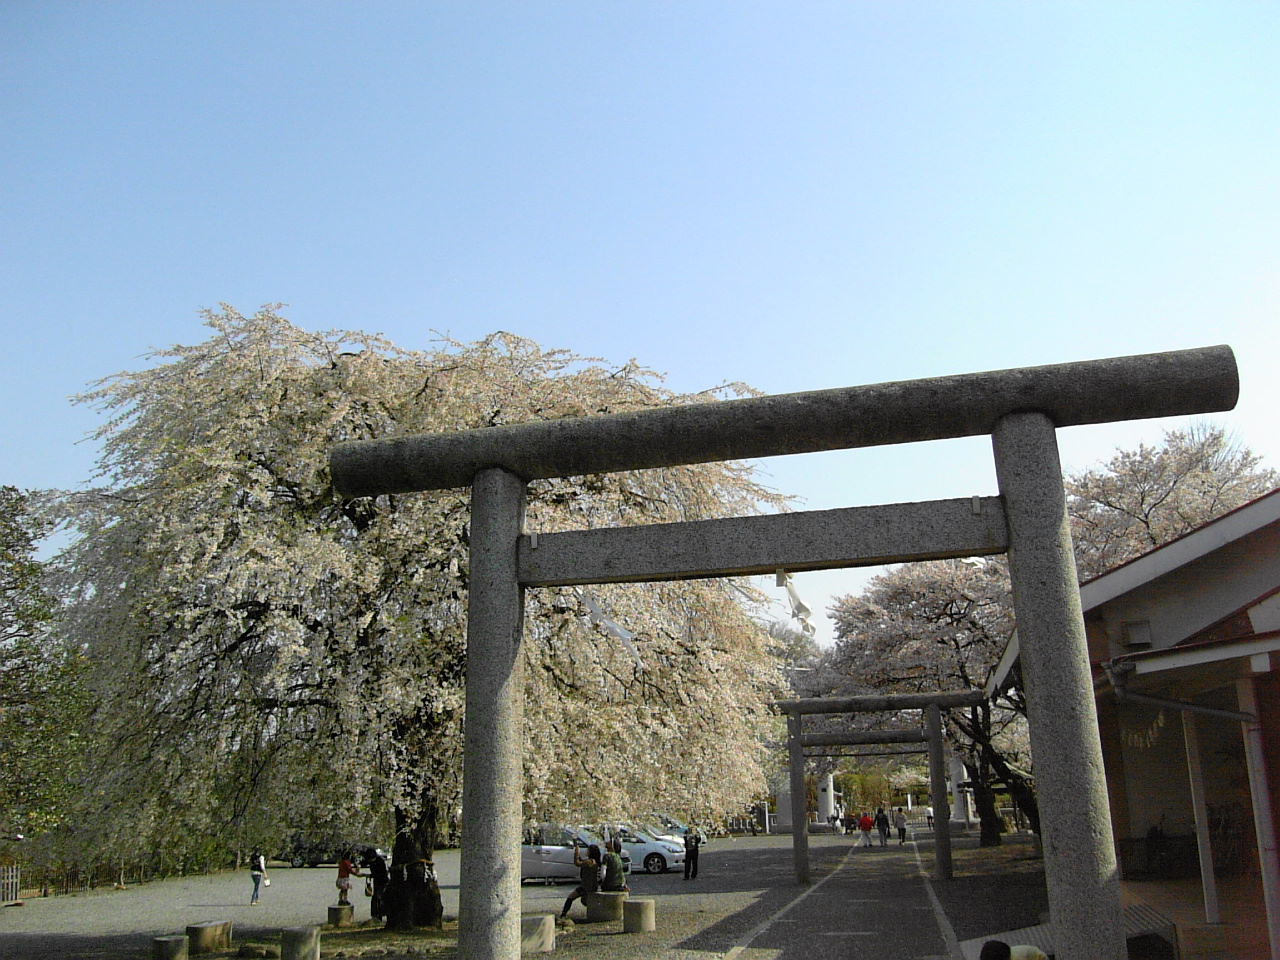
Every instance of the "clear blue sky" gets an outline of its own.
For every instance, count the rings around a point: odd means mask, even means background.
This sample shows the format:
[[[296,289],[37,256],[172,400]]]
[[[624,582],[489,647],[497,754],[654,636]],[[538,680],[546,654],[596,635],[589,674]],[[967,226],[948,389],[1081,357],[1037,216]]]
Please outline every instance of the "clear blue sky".
[[[5,341],[0,379],[0,483],[72,487],[89,477],[94,448],[78,441],[97,421],[66,401],[93,379],[138,365],[148,348],[205,338],[196,311],[226,301],[245,311],[279,300],[299,325],[380,330],[405,346],[426,346],[434,330],[471,340],[499,328],[615,361],[637,358],[688,391],[735,379],[775,393],[1230,342],[1242,366],[1242,404],[1223,420],[1248,444],[1280,465],[1276,349],[1280,206],[1280,6],[1267,3],[381,3],[57,3],[11,0],[0,6],[0,295]],[[889,450],[813,455],[768,463],[773,482],[816,508],[995,492],[987,442],[955,441]],[[1062,430],[1066,466],[1083,467],[1174,422]],[[817,609],[865,579],[850,572],[802,575],[800,590]]]

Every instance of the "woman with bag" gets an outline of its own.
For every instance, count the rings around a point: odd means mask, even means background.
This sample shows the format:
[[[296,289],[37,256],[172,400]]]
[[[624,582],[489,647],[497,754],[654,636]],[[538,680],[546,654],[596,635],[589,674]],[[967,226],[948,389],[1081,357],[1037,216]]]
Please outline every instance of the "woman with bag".
[[[260,850],[255,850],[251,855],[249,861],[250,872],[253,886],[250,905],[258,905],[259,901],[260,886],[271,884],[266,875],[265,859]]]

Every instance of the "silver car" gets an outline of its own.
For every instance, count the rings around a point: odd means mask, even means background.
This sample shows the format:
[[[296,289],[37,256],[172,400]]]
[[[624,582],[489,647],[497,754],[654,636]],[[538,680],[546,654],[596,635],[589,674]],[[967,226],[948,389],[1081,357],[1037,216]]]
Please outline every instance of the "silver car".
[[[643,828],[633,825],[621,824],[611,832],[621,840],[625,854],[634,863],[642,864],[645,870],[650,874],[662,873],[673,867],[683,866],[685,855],[683,841],[678,842],[673,838],[662,838]]]
[[[566,880],[576,881],[580,878],[579,868],[574,865],[574,843],[581,848],[595,843],[603,852],[605,842],[597,835],[586,829],[558,824],[542,824],[526,829],[521,849],[521,880],[538,879],[551,881]],[[624,874],[631,871],[631,859],[624,846],[622,855]]]

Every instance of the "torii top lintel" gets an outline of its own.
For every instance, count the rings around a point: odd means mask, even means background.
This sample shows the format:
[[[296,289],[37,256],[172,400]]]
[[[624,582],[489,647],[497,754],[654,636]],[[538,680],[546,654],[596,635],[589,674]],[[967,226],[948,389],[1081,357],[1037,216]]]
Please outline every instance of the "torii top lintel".
[[[350,497],[469,486],[479,471],[498,466],[528,480],[941,439],[987,434],[1010,412],[1044,412],[1057,427],[1222,411],[1235,407],[1239,374],[1229,345],[1195,349],[697,404],[676,405],[619,414],[552,420],[450,433],[417,435],[337,444],[330,456],[334,489]]]

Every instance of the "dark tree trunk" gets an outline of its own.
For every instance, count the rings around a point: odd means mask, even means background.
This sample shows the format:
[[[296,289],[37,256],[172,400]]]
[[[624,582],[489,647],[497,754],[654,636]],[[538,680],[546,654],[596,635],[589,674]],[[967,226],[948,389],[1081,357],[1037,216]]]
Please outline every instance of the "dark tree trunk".
[[[417,816],[411,817],[398,808],[395,812],[396,829],[389,883],[384,899],[387,929],[408,930],[418,927],[442,928],[443,910],[440,892],[432,861],[432,854],[437,845],[438,804],[435,795],[425,795]]]
[[[995,795],[990,783],[990,771],[988,765],[980,760],[976,763],[966,760],[965,765],[972,786],[975,805],[980,819],[980,846],[985,847],[1002,845],[1003,823],[995,803]]]
[[[959,729],[976,747],[983,762],[990,771],[986,784],[1003,783],[1008,788],[1014,803],[1027,818],[1033,831],[1039,834],[1040,826],[1038,807],[1031,779],[1011,768],[1004,757],[991,742],[990,708],[988,704],[982,704],[970,709],[967,714],[962,712],[953,715],[953,719]]]

